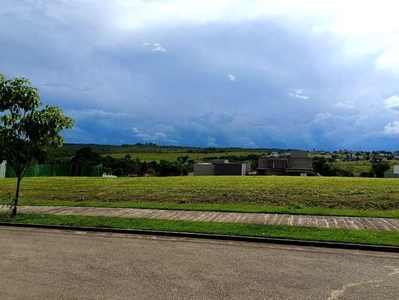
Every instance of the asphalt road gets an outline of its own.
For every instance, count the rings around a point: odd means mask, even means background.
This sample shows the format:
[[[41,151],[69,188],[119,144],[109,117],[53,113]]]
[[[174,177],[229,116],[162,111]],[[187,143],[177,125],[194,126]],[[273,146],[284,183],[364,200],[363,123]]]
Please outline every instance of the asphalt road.
[[[64,231],[0,227],[0,299],[268,299],[362,299],[399,299],[399,254],[374,252],[282,246],[276,245],[221,241],[197,240],[188,239],[101,233],[91,233]]]

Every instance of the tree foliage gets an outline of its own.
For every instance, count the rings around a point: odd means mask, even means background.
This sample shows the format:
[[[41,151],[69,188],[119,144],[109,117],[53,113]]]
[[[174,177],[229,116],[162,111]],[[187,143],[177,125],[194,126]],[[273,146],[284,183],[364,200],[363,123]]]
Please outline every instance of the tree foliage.
[[[372,165],[372,166],[371,170],[375,173],[376,177],[381,178],[385,177],[384,176],[384,173],[390,169],[390,166],[388,164],[384,163],[378,163],[380,164],[376,164]]]
[[[70,162],[71,164],[92,165],[97,165],[102,163],[102,159],[101,155],[93,151],[92,147],[85,147],[76,151],[74,156],[71,158]]]
[[[188,173],[193,171],[194,165],[194,160],[189,159],[188,155],[179,156],[175,161],[170,161],[162,160],[158,162],[156,161],[146,162],[148,161],[142,161],[138,158],[134,158],[129,154],[125,155],[125,157],[119,159],[108,155],[103,157],[92,149],[92,147],[84,147],[75,151],[75,155],[70,159],[70,164],[89,165],[94,165],[103,164],[103,168],[106,173],[118,176],[175,176],[188,175]]]
[[[24,77],[18,78],[6,79],[4,75],[0,74],[0,160],[6,160],[9,165],[13,168],[17,176],[17,185],[15,198],[13,208],[12,216],[16,215],[19,196],[20,183],[27,168],[34,158],[40,159],[47,147],[53,147],[62,146],[64,139],[60,134],[62,130],[72,128],[73,124],[73,120],[63,115],[61,109],[55,106],[46,106],[42,109],[42,102],[38,93],[38,89],[31,86],[30,81]]]
[[[335,176],[350,177],[354,177],[354,175],[352,171],[336,167],[331,167],[331,165],[330,165],[325,157],[320,157],[316,156],[312,159],[314,171],[319,174],[323,176]]]

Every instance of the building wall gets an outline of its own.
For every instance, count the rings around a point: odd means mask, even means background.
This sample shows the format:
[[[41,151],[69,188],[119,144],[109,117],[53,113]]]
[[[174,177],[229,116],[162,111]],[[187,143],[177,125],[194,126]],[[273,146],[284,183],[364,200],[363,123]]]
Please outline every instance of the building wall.
[[[267,157],[259,157],[258,160],[258,168],[268,168],[270,159]]]
[[[214,159],[213,162],[213,164],[227,164],[230,162],[226,159]]]
[[[306,151],[296,150],[292,150],[291,153],[291,158],[307,158],[308,156],[308,152]]]
[[[236,164],[230,163],[228,164],[215,164],[215,175],[245,175],[246,171],[246,164]]]
[[[257,175],[279,175],[296,174],[301,175],[299,174],[312,173],[313,171],[313,166],[312,159],[308,157],[308,153],[305,151],[291,151],[291,158],[262,157],[258,158],[258,162]]]
[[[211,176],[215,174],[215,165],[213,164],[199,163],[195,163],[194,166],[194,175],[197,176]]]
[[[282,169],[287,167],[287,159],[278,158],[270,157],[259,157],[258,160],[258,168],[265,168]]]
[[[313,169],[313,166],[312,159],[308,158],[292,158],[288,160],[288,168],[294,168],[309,169]]]
[[[5,178],[6,170],[6,163],[4,160],[0,165],[0,178]]]
[[[257,175],[286,175],[286,173],[285,169],[257,169]]]
[[[388,171],[384,173],[384,178],[399,178],[399,165],[394,165],[394,172],[390,172]]]
[[[194,176],[203,176],[224,175],[237,175],[242,176],[247,174],[250,170],[250,164],[230,163],[222,162],[224,163],[215,163],[211,164],[207,163],[194,163]]]
[[[399,174],[390,172],[385,172],[384,174],[384,178],[399,178]]]

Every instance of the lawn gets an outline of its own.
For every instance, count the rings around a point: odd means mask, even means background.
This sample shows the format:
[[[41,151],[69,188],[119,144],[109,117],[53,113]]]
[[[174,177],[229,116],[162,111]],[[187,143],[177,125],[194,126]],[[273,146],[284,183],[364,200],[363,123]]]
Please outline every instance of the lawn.
[[[22,180],[20,205],[57,205],[127,207],[175,209],[210,210],[231,211],[293,213],[309,214],[399,217],[399,183],[397,179],[320,177],[235,176],[217,176],[203,177],[188,176],[184,177],[122,178],[56,177],[26,178]],[[14,192],[16,179],[0,179],[0,200],[2,204],[10,203]]]
[[[58,177],[24,178],[22,182],[20,205],[48,205],[93,206],[149,208],[255,212],[270,212],[300,214],[340,215],[380,217],[399,217],[399,183],[397,179],[359,178],[325,177],[229,176],[221,176],[203,177],[188,176],[180,177],[128,178]],[[81,226],[161,230],[248,236],[271,237],[325,241],[399,246],[398,232],[384,232],[361,230],[351,230],[248,224],[193,222],[166,220],[131,219],[102,217],[59,216],[18,214],[16,218],[10,218],[4,212],[0,217],[0,221],[9,222]],[[16,184],[16,179],[0,179],[0,203],[6,204],[11,202]]]

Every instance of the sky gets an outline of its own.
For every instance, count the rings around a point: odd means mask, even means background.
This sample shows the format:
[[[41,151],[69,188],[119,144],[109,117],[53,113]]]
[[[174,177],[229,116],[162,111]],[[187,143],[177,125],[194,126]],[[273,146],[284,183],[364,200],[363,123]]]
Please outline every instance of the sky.
[[[181,146],[267,148],[335,150],[341,149],[362,150],[399,150],[399,20],[397,13],[399,6],[396,1],[357,1],[217,0],[112,0],[0,0],[0,73],[8,77],[27,77],[39,91],[43,103],[63,108],[64,114],[75,119],[74,129],[62,133],[67,143],[121,144],[150,143]]]

